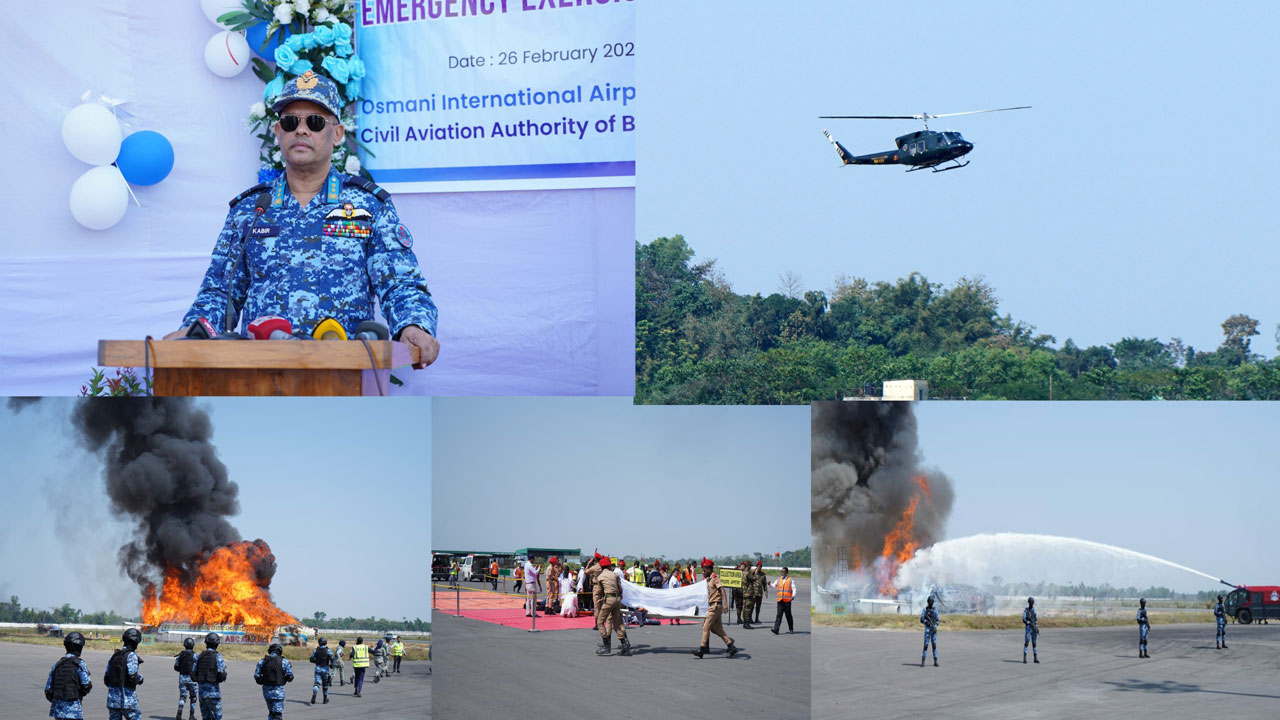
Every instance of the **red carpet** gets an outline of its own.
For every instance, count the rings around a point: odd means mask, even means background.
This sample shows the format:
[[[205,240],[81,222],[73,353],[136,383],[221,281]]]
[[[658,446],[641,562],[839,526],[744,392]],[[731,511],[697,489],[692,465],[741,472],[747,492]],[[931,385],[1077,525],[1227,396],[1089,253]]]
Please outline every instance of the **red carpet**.
[[[526,630],[531,628],[531,618],[525,616],[523,608],[508,609],[462,609],[462,617],[471,618],[515,628]],[[592,616],[588,615],[575,618],[565,618],[558,615],[546,616],[540,613],[536,621],[536,630],[543,631],[573,629],[590,629],[594,627],[594,620]]]

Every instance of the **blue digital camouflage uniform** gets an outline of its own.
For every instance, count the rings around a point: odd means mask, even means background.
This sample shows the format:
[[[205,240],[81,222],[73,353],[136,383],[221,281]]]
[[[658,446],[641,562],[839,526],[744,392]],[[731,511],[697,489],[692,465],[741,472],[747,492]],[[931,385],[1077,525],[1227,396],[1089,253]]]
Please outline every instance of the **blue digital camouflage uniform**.
[[[107,707],[109,711],[109,720],[137,720],[141,717],[135,689],[124,687],[115,687],[107,686]],[[137,675],[139,671],[139,658],[135,652],[129,651],[126,656],[126,664],[127,674],[131,676]]]
[[[330,681],[330,671],[329,667],[323,667],[317,664],[314,671],[313,695],[323,690],[323,696],[327,698]],[[311,655],[309,662],[316,663],[316,655],[321,648],[318,647]],[[329,655],[331,665],[332,665],[335,654],[330,650]]]
[[[190,675],[179,673],[178,681],[179,687],[179,696],[178,713],[181,714],[185,702],[189,697],[193,713],[197,703],[198,693],[198,684],[194,681]],[[179,670],[179,657],[175,657],[174,668],[175,671]]]
[[[280,720],[283,716],[284,702],[286,698],[285,685],[262,685],[263,696],[267,704],[269,720]],[[287,681],[292,681],[294,677],[290,660],[282,658],[282,667]],[[255,680],[260,679],[263,664],[266,658],[259,660],[255,668],[254,675]]]
[[[1225,647],[1226,613],[1223,603],[1219,600],[1214,609],[1214,613],[1216,620],[1217,627],[1215,639],[1215,644],[1220,644]]]
[[[1035,609],[1030,606],[1024,609],[1022,618],[1025,627],[1024,640],[1024,663],[1028,644],[1030,644],[1034,655],[1036,653],[1036,644],[1038,633],[1036,630],[1037,626],[1037,615]]]
[[[1137,614],[1137,621],[1139,625],[1140,631],[1139,648],[1141,653],[1147,653],[1147,643],[1149,627],[1149,622],[1146,609],[1141,607]]]
[[[222,707],[219,683],[208,683],[200,682],[198,686],[201,716],[205,720],[222,720]],[[226,672],[225,662],[221,654],[215,651],[216,665],[217,672],[222,673]]]
[[[932,645],[934,659],[937,660],[936,636],[937,630],[938,616],[936,608],[926,606],[922,612],[920,622],[925,625],[924,636],[924,649],[922,649],[922,663],[924,660],[929,646]]]
[[[82,700],[51,700],[50,717],[71,720],[84,720]],[[91,685],[91,678],[86,664],[83,659],[79,659],[78,681],[83,686]],[[46,684],[45,691],[52,690],[53,672],[52,666]],[[77,657],[71,653],[66,653],[63,657]]]
[[[229,267],[240,257],[241,240],[255,216],[255,203],[259,193],[270,192],[272,203],[254,225],[232,285],[233,308],[245,308],[238,316],[243,325],[261,316],[279,315],[289,320],[294,328],[310,334],[321,320],[333,316],[351,335],[361,321],[374,319],[374,300],[378,301],[393,336],[412,323],[435,335],[438,314],[412,248],[412,236],[399,219],[389,195],[365,179],[331,170],[322,188],[303,209],[289,191],[285,176],[250,189],[234,202],[215,246],[210,264],[196,298],[182,322],[184,327],[204,316],[221,332],[225,327]]]

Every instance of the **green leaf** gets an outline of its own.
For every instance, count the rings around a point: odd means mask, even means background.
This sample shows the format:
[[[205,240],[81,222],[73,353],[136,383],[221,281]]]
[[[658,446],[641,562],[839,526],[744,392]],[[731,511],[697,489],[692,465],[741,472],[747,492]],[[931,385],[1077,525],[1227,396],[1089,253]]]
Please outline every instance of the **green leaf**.
[[[398,386],[402,386],[405,384],[398,377],[393,374],[389,376],[389,378],[391,383]]]
[[[274,71],[260,58],[255,57],[252,61],[253,69],[256,76],[265,83],[271,82],[274,78]]]

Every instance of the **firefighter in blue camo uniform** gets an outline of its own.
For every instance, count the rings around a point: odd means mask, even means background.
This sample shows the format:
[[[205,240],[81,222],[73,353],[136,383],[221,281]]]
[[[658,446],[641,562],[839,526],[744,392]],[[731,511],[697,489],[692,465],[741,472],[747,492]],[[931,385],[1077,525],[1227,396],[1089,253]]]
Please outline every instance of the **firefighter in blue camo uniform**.
[[[1148,634],[1150,625],[1146,607],[1146,603],[1145,598],[1140,598],[1140,606],[1136,618],[1140,632],[1139,644],[1140,658],[1151,658],[1147,650]]]
[[[340,640],[338,644],[339,646],[337,650],[331,653],[330,676],[330,685],[335,671],[341,687],[345,685],[343,652],[346,647],[346,640]]]
[[[206,649],[197,658],[194,679],[198,684],[198,688],[201,716],[203,720],[222,720],[222,708],[220,690],[220,683],[225,681],[227,676],[225,661],[217,649],[221,638],[217,633],[211,632],[205,636]]]
[[[246,323],[262,316],[282,316],[308,335],[326,318],[336,319],[350,337],[362,321],[374,319],[374,300],[378,301],[393,338],[421,348],[422,368],[434,361],[440,347],[435,339],[437,311],[412,248],[414,238],[400,219],[388,193],[361,176],[340,174],[331,164],[334,147],[344,142],[344,129],[339,119],[343,105],[336,83],[310,71],[288,81],[271,107],[282,115],[275,129],[287,171],[273,181],[255,185],[234,198],[196,299],[182,321],[183,328],[166,335],[166,340],[182,336],[203,316],[220,333],[226,329],[227,289],[230,281],[233,318]],[[259,215],[260,201],[270,203]]]
[[[141,640],[141,632],[136,628],[129,628],[122,635],[123,647],[115,651],[108,663],[103,683],[107,688],[107,706],[109,713],[109,720],[139,720],[141,716],[136,693],[136,686],[143,684],[143,679],[139,672],[139,665],[143,662],[135,652]]]
[[[65,655],[52,666],[45,688],[45,697],[51,704],[50,717],[65,720],[84,720],[82,699],[89,694],[92,688],[91,678],[87,666],[80,656],[86,640],[81,633],[72,631],[64,637]]]
[[[925,626],[924,635],[924,647],[922,651],[921,668],[925,665],[926,653],[932,643],[934,666],[938,666],[936,642],[937,625],[939,621],[938,614],[934,606],[934,598],[931,594],[927,600],[927,606],[921,611],[920,622]]]
[[[323,704],[329,703],[329,688],[331,684],[330,668],[332,664],[334,654],[327,648],[327,638],[319,638],[317,647],[310,657],[310,661],[315,665],[313,691],[310,703],[315,704],[317,693],[323,692]]]
[[[274,643],[269,646],[267,655],[257,663],[254,673],[254,679],[262,688],[268,711],[268,720],[283,720],[284,703],[286,696],[284,684],[293,681],[294,677],[290,661],[282,657],[283,647],[278,643]]]
[[[194,646],[194,638],[188,637],[183,640],[184,650],[175,657],[174,670],[179,673],[179,703],[175,720],[182,720],[183,707],[186,700],[190,700],[189,711],[191,720],[195,720],[198,691],[198,684],[191,678],[195,670],[196,656],[193,650]]]
[[[1226,613],[1224,605],[1224,595],[1217,595],[1217,603],[1214,609],[1214,613],[1216,620],[1217,629],[1215,639],[1215,644],[1218,649],[1226,649],[1227,647],[1225,640],[1226,628]]]
[[[1029,597],[1027,603],[1028,603],[1022,615],[1022,620],[1025,626],[1023,660],[1026,665],[1027,657],[1026,659],[1028,643],[1031,646],[1034,663],[1039,663],[1036,645],[1038,634],[1038,621],[1037,614],[1034,608],[1034,597]]]

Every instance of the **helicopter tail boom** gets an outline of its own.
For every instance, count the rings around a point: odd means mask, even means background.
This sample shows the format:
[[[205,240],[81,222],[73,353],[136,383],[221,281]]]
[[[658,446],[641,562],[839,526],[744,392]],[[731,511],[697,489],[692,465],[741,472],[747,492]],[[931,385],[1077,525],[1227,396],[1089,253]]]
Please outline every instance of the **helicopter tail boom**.
[[[893,151],[860,156],[856,156],[851,153],[831,135],[825,128],[822,132],[834,146],[843,165],[866,165],[897,164],[897,153]]]

